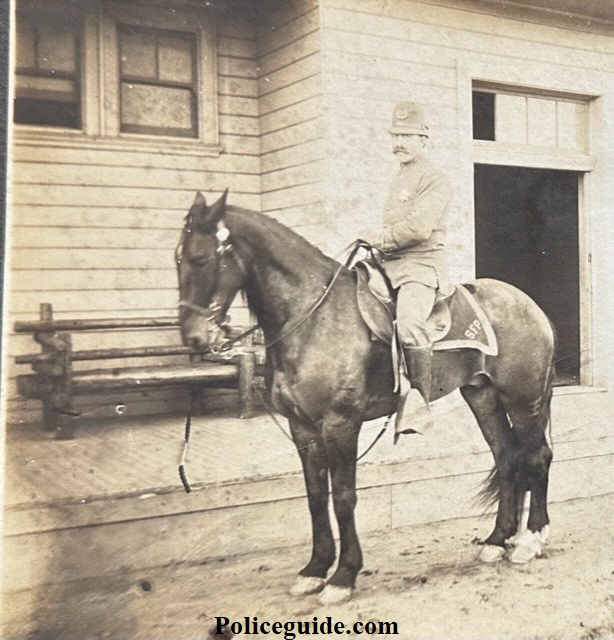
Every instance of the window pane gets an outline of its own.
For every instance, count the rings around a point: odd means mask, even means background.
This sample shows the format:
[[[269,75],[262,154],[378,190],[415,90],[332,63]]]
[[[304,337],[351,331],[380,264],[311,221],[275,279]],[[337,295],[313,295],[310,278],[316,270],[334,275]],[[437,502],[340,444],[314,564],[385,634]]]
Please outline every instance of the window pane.
[[[135,77],[157,79],[156,66],[156,41],[154,33],[139,30],[128,27],[122,27],[120,34],[120,47],[121,73],[123,77],[130,76]]]
[[[80,121],[79,104],[70,102],[40,99],[16,98],[14,106],[14,123],[20,124],[55,126],[76,129],[80,128]]]
[[[14,121],[18,124],[24,124],[58,126],[73,128],[80,128],[80,104],[77,85],[73,80],[31,76],[17,76],[16,81],[16,97],[14,103]]]
[[[159,78],[162,80],[186,83],[192,83],[193,79],[193,67],[194,45],[191,37],[184,38],[177,36],[172,36],[162,35],[159,39]]]
[[[473,91],[472,98],[473,130],[473,139],[495,141],[495,94],[491,93],[477,91]]]
[[[519,96],[502,94],[497,94],[496,107],[495,137],[497,142],[501,142],[517,144],[527,144],[527,98],[523,96]]]
[[[141,133],[151,133],[186,136],[197,136],[194,124],[194,112],[192,92],[187,89],[144,85],[124,82],[121,86],[121,113],[122,131]]]
[[[76,71],[75,33],[69,28],[64,28],[60,26],[42,25],[37,28],[38,34],[38,54],[37,61],[39,69],[72,73]]]
[[[20,18],[16,33],[16,54],[17,66],[24,68],[36,68],[35,60],[34,29],[32,25],[29,21]]]
[[[537,146],[556,147],[557,137],[556,104],[555,100],[549,100],[538,98],[527,98],[528,128],[528,144]]]
[[[587,150],[587,141],[586,124],[587,120],[586,105],[578,103],[557,101],[557,142],[559,147],[564,149],[579,150]]]

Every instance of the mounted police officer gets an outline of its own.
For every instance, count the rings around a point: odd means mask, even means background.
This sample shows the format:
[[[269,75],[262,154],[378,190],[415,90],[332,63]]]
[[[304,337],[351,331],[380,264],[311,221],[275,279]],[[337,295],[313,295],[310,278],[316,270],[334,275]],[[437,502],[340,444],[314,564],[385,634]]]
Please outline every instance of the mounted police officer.
[[[365,231],[358,237],[379,250],[380,262],[393,287],[397,290],[397,332],[408,362],[402,362],[400,398],[395,427],[395,434],[425,430],[433,424],[428,404],[430,398],[432,345],[425,328],[425,322],[438,298],[447,296],[451,291],[444,248],[446,225],[446,214],[451,198],[451,188],[447,176],[432,165],[423,152],[429,137],[421,106],[413,102],[402,102],[395,105],[390,132],[393,139],[393,153],[401,165],[390,186],[383,214],[383,229]]]

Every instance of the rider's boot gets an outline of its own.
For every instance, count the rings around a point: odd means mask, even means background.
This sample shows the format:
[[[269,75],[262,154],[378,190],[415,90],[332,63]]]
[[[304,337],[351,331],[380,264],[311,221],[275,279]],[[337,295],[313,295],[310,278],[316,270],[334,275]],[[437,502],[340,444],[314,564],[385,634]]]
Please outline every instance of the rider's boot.
[[[433,425],[433,418],[428,404],[430,397],[430,393],[432,378],[431,360],[432,354],[432,344],[424,346],[404,346],[403,348],[407,364],[408,377],[401,370],[400,381],[400,398],[395,423],[395,431],[394,442],[396,443],[400,434],[417,433],[426,433]]]

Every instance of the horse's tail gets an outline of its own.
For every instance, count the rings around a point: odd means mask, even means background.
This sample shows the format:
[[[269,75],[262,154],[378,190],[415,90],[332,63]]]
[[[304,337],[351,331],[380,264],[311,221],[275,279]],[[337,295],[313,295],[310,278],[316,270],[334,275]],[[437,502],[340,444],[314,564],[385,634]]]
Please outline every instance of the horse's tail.
[[[477,503],[482,506],[485,510],[492,507],[498,503],[500,491],[500,478],[498,468],[494,465],[487,477],[484,481],[481,488],[478,493],[477,498]]]
[[[484,481],[477,495],[477,503],[487,509],[495,505],[499,501],[500,487],[500,475],[496,464],[490,471],[487,477]],[[543,396],[540,409],[541,423],[544,432],[544,436],[548,438],[550,449],[553,449],[551,413],[551,403],[553,392],[553,382],[554,374],[552,368],[548,375],[545,392]],[[519,469],[517,481],[523,485],[522,478],[523,469]]]
[[[545,391],[541,414],[542,420],[542,424],[544,431],[544,435],[547,436],[551,450],[553,449],[554,445],[552,435],[552,418],[551,407],[553,394],[555,371],[553,362],[550,368]]]

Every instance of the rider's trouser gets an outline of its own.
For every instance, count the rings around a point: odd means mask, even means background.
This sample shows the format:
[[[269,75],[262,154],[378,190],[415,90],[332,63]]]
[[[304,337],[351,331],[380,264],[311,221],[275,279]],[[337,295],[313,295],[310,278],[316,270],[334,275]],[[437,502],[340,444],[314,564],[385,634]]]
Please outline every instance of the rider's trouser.
[[[433,308],[437,293],[435,288],[416,282],[410,282],[399,287],[397,302],[397,329],[406,359],[406,363],[402,361],[401,370],[401,393],[395,428],[395,434],[426,430],[433,424],[428,407],[432,377],[431,372],[431,362],[432,346],[425,328],[425,322]],[[416,397],[416,389],[421,397]]]
[[[397,329],[401,343],[407,347],[419,347],[429,345],[430,341],[425,329],[425,322],[433,308],[437,293],[436,288],[417,282],[409,282],[400,287],[397,294]]]

